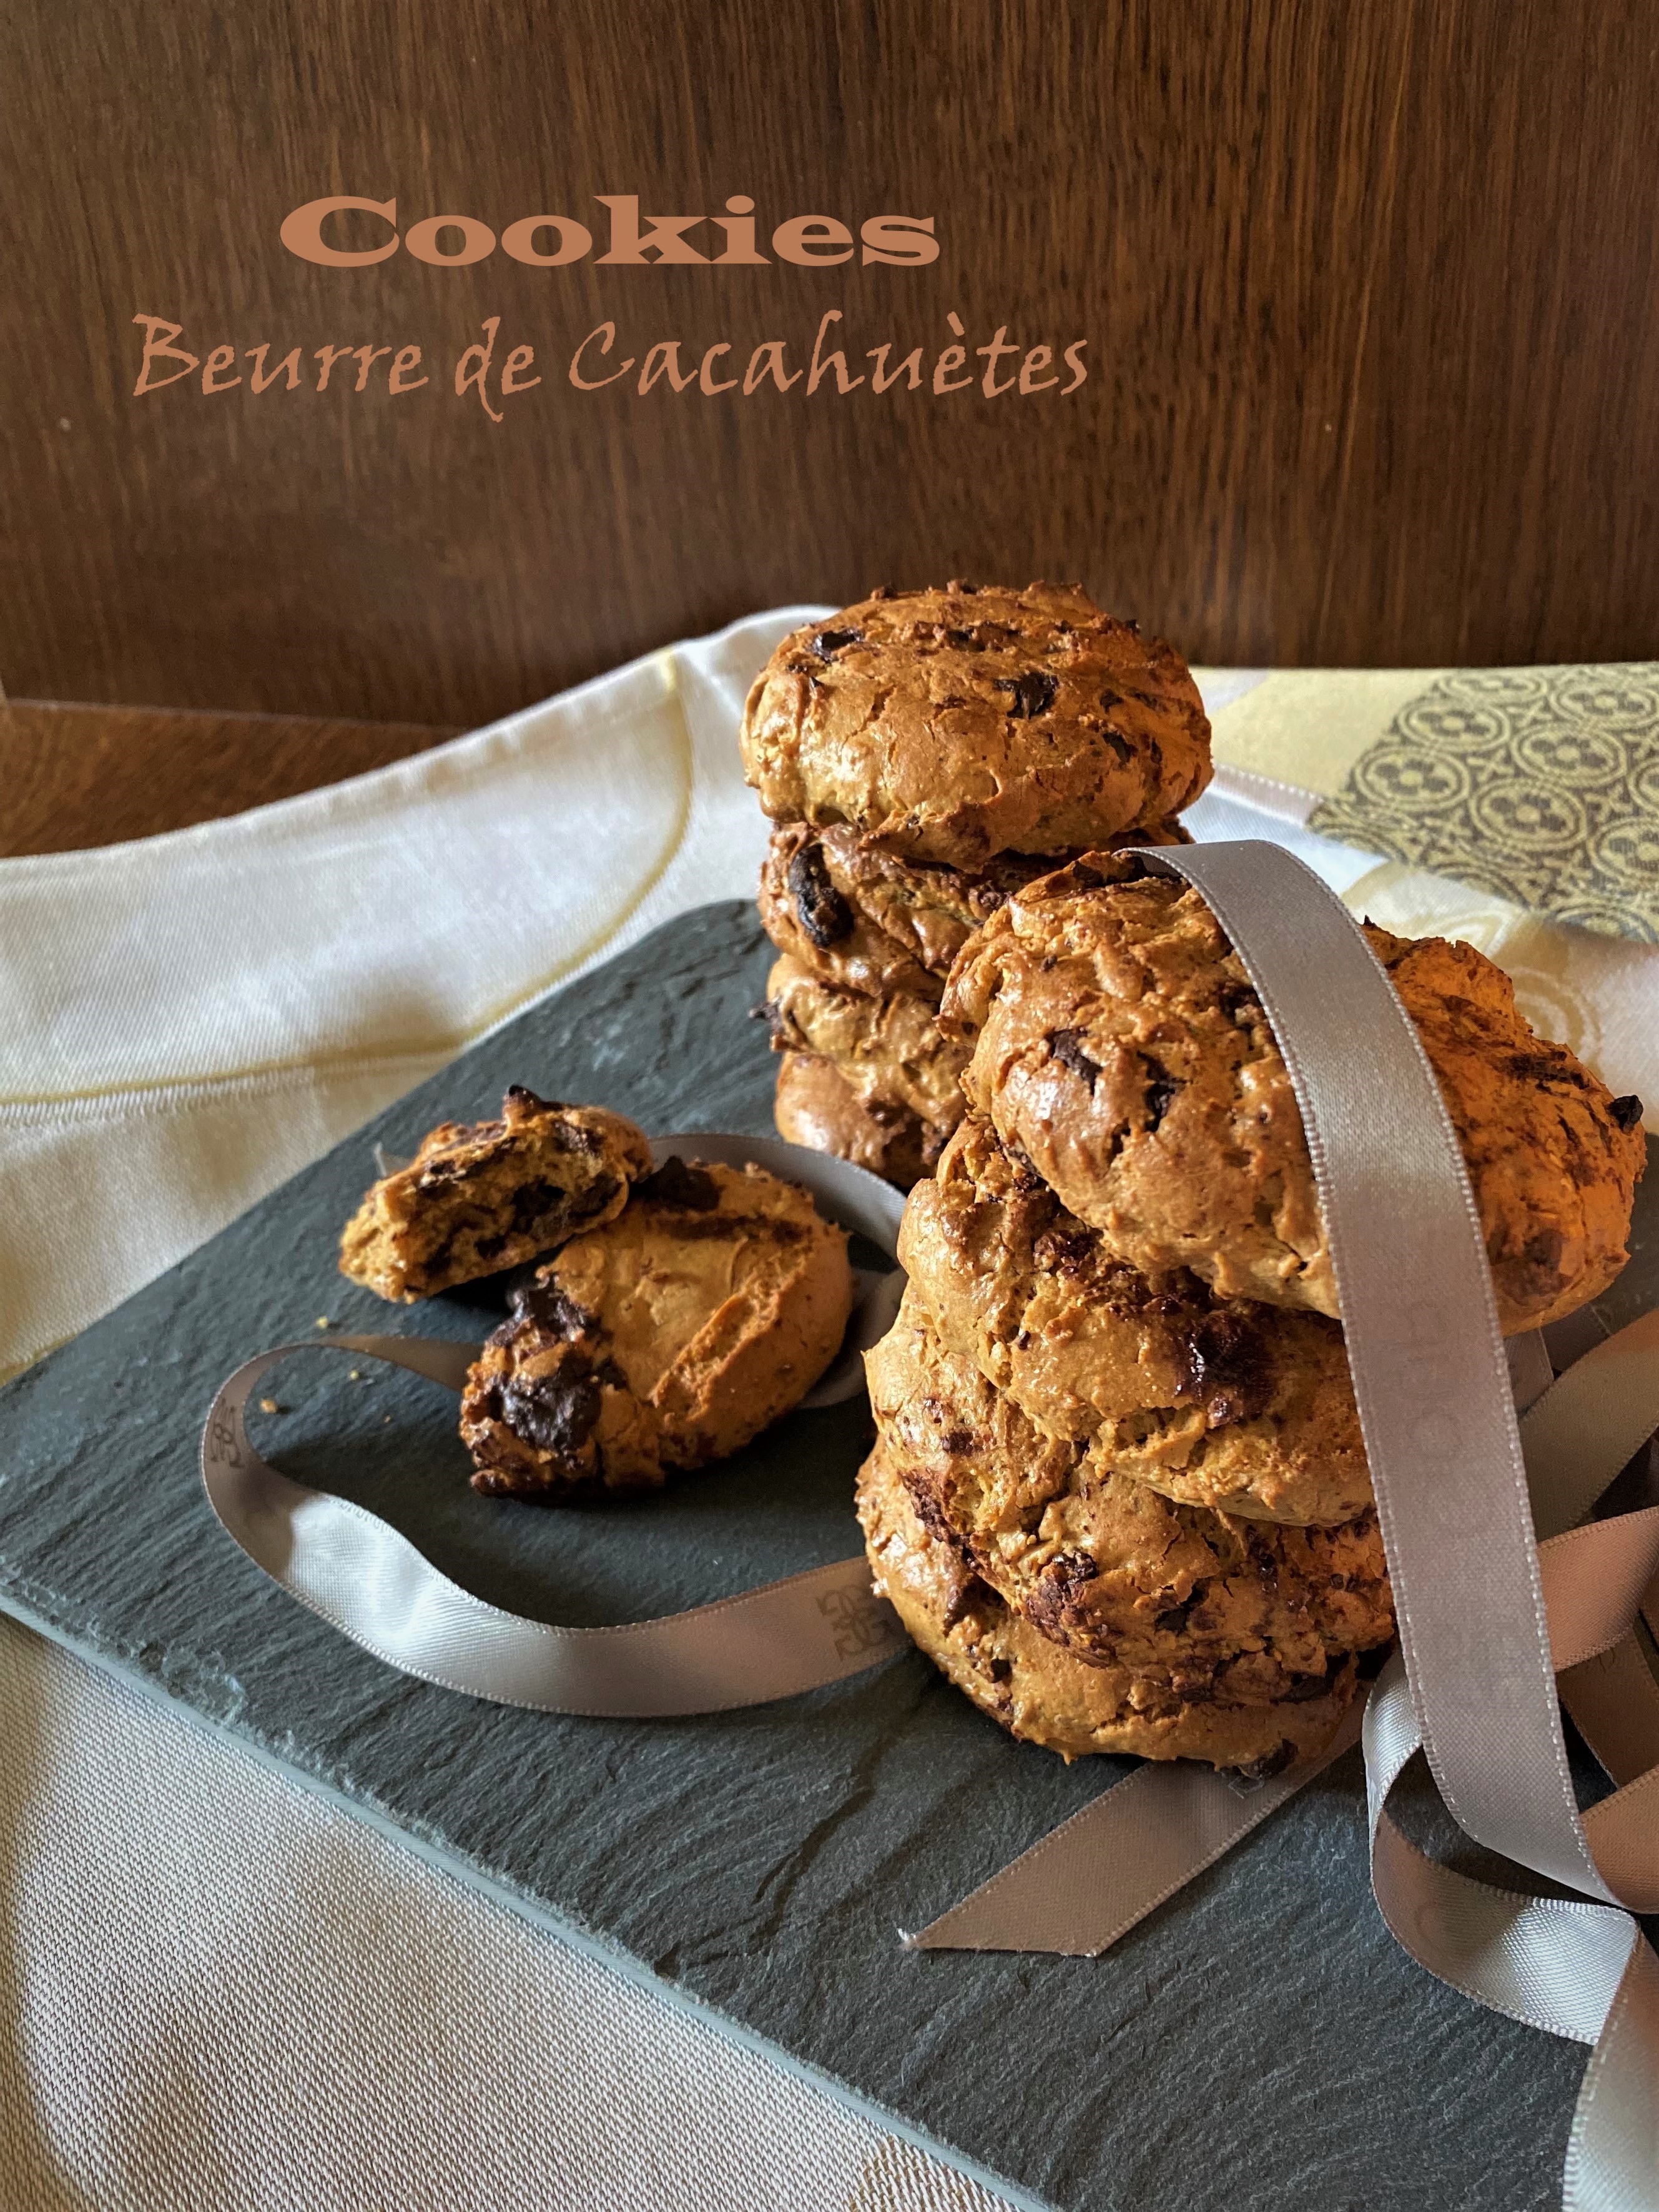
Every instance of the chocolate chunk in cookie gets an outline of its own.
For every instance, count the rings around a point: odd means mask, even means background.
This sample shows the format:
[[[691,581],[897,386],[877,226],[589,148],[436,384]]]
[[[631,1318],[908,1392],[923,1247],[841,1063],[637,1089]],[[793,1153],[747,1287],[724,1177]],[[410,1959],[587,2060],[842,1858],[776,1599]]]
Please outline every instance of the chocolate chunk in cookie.
[[[580,1231],[609,1220],[622,1211],[631,1183],[651,1170],[649,1146],[635,1123],[607,1109],[548,1103],[521,1085],[508,1089],[499,1121],[442,1124],[427,1134],[412,1162],[374,1183],[342,1236],[341,1272],[390,1300],[410,1302],[532,1260]]]

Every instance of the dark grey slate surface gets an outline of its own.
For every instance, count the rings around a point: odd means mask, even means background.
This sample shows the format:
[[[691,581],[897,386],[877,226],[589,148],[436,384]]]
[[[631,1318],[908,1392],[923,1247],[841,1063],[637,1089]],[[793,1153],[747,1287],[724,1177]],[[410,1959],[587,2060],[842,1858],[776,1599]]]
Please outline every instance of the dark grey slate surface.
[[[1121,1763],[1062,1764],[1002,1736],[915,1655],[788,1704],[702,1720],[623,1725],[493,1709],[400,1677],[348,1644],[264,1580],[212,1521],[196,1474],[197,1434],[216,1384],[251,1351],[313,1332],[319,1313],[354,1328],[481,1335],[492,1314],[458,1297],[395,1314],[334,1273],[336,1234],[372,1174],[371,1142],[405,1152],[434,1120],[493,1113],[507,1081],[629,1109],[655,1133],[692,1126],[767,1132],[773,1065],[747,1009],[760,997],[769,954],[749,909],[732,904],[678,921],[495,1035],[0,1396],[0,1604],[172,1699],[537,1917],[548,1918],[1037,2199],[1091,2212],[1522,2212],[1553,2204],[1583,2051],[1484,2012],[1431,1981],[1389,1938],[1368,1895],[1358,1759],[1351,1758],[1101,1961],[906,1954],[897,1942],[1091,1797]],[[398,1522],[446,1570],[491,1599],[553,1620],[629,1620],[705,1599],[856,1549],[850,1487],[868,1422],[862,1405],[796,1417],[741,1461],[647,1505],[562,1513],[471,1496],[446,1394],[382,1368],[354,1384],[337,1356],[281,1370],[261,1448],[300,1479],[352,1495]]]

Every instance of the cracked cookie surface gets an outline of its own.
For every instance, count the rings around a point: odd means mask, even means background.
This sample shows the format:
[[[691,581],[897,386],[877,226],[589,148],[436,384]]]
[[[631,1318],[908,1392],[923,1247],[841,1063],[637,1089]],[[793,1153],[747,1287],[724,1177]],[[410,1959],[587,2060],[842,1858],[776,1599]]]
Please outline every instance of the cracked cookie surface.
[[[1180,1680],[1193,1700],[1202,1676],[1248,1659],[1273,1700],[1325,1696],[1334,1661],[1390,1641],[1394,1620],[1383,1553],[1373,1510],[1335,1528],[1285,1527],[1171,1502],[1115,1466],[1103,1439],[1067,1443],[1046,1436],[969,1360],[946,1348],[911,1283],[892,1330],[866,1358],[878,1441],[932,1534],[959,1547],[967,1563],[1015,1612],[1083,1660]]]
[[[1188,1686],[1177,1673],[1140,1674],[1124,1666],[1090,1664],[1051,1640],[1000,1599],[965,1559],[958,1547],[930,1533],[880,1443],[860,1471],[856,1501],[876,1589],[894,1606],[910,1638],[957,1687],[1013,1735],[1072,1758],[1115,1753],[1160,1759],[1185,1757],[1257,1774],[1271,1774],[1328,1748],[1353,1696],[1358,1669],[1351,1658],[1334,1667],[1321,1696],[1278,1702],[1264,1693],[1279,1672],[1249,1656],[1213,1669],[1196,1668]]]
[[[806,1191],[757,1168],[687,1163],[675,1157],[638,1184],[616,1219],[567,1245],[514,1300],[511,1318],[488,1340],[463,1393],[460,1433],[475,1462],[475,1489],[555,1503],[649,1488],[738,1449],[800,1401],[833,1359],[843,1339],[854,1292],[844,1231],[819,1215]]]
[[[1103,613],[1079,587],[1036,583],[1024,589],[966,586],[877,594],[782,641],[750,691],[740,734],[746,775],[773,820],[848,826],[898,855],[975,871],[1002,853],[1059,854],[1095,845],[1138,824],[1165,822],[1199,796],[1211,776],[1209,726],[1188,668],[1171,647]]]
[[[1370,1506],[1371,1486],[1340,1325],[1325,1316],[1220,1297],[1184,1268],[1146,1275],[1116,1255],[1110,1241],[1072,1214],[1020,1154],[1003,1144],[990,1124],[970,1112],[944,1151],[933,1178],[912,1189],[900,1230],[899,1257],[945,1346],[969,1360],[1040,1429],[1061,1440],[1097,1441],[1113,1467],[1179,1503],[1297,1525],[1346,1522]]]
[[[780,1061],[775,1102],[775,1121],[779,1134],[787,1141],[842,1158],[907,1190],[931,1172],[945,1139],[945,1130],[902,1108],[861,1100],[833,1063],[815,1054],[785,1048]]]
[[[760,879],[758,902],[763,925],[775,945],[826,983],[877,997],[904,993],[938,1004],[952,963],[972,932],[1015,892],[1070,858],[1005,853],[974,872],[899,858],[849,829],[790,823],[774,829]],[[1178,823],[1166,822],[1122,834],[1120,842],[1163,846],[1191,842]]]
[[[426,1134],[413,1161],[374,1184],[341,1237],[340,1271],[390,1301],[413,1302],[535,1258],[581,1230],[594,1227],[621,1212],[631,1183],[652,1171],[647,1140],[631,1120],[607,1109],[547,1102],[520,1085],[506,1093],[501,1119],[470,1124],[443,1123]]]
[[[1241,963],[1199,893],[1126,859],[1097,853],[1013,896],[970,941],[953,969],[940,1011],[940,1026],[973,1048],[963,1084],[975,1107],[1024,1153],[1073,1213],[1106,1234],[1121,1256],[1149,1273],[1187,1266],[1221,1292],[1335,1315],[1338,1300],[1304,1134],[1285,1061]],[[1366,934],[1422,1039],[1469,1170],[1505,1334],[1547,1324],[1600,1294],[1624,1265],[1634,1187],[1646,1158],[1638,1100],[1618,1098],[1566,1048],[1536,1036],[1516,1009],[1510,980],[1472,947],[1440,939],[1408,940],[1367,925]]]
[[[931,1004],[905,993],[879,999],[826,983],[787,954],[776,960],[768,977],[767,1000],[774,1048],[781,1052],[812,1054],[831,1064],[859,1099],[867,1105],[902,1109],[947,1134],[964,1110],[960,1077],[968,1055],[963,1045],[940,1034]]]

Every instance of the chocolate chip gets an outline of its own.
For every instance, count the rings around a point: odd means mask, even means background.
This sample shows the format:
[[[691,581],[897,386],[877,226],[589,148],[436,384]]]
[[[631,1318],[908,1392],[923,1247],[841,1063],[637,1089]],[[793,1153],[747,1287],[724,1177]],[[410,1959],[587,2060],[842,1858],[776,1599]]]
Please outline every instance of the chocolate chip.
[[[1295,1674],[1291,1677],[1290,1686],[1285,1693],[1283,1701],[1291,1703],[1312,1701],[1328,1695],[1331,1686],[1328,1676],[1324,1674]]]
[[[1613,1099],[1608,1108],[1612,1117],[1621,1130],[1627,1132],[1636,1127],[1642,1121],[1644,1109],[1642,1099],[1635,1094],[1628,1094]]]
[[[1101,1072],[1101,1066],[1085,1050],[1081,1041],[1085,1034],[1081,1029],[1071,1028],[1052,1032],[1048,1040],[1052,1057],[1082,1079],[1091,1091]]]
[[[1071,1279],[1085,1271],[1097,1249],[1095,1240],[1085,1229],[1070,1231],[1051,1228],[1042,1232],[1033,1242],[1033,1259],[1037,1267],[1045,1273],[1054,1273]]]
[[[595,1325],[596,1317],[580,1306],[555,1281],[537,1281],[514,1291],[509,1300],[512,1319],[501,1334],[510,1335],[514,1326],[532,1326],[569,1342]]]
[[[940,1437],[941,1449],[948,1455],[954,1457],[964,1456],[975,1449],[976,1440],[974,1431],[965,1428],[953,1428]]]
[[[1097,1577],[1100,1572],[1098,1563],[1087,1553],[1072,1552],[1060,1554],[1046,1571],[1045,1579],[1060,1583],[1070,1595],[1084,1584]]]
[[[1292,1763],[1296,1755],[1295,1744],[1285,1739],[1271,1753],[1251,1763],[1239,1766],[1237,1771],[1243,1778],[1249,1780],[1265,1780],[1279,1774]]]
[[[1528,1053],[1516,1051],[1507,1054],[1505,1063],[1508,1073],[1521,1080],[1546,1084],[1553,1082],[1564,1083],[1582,1089],[1588,1088],[1589,1081],[1587,1073],[1548,1053]]]
[[[811,649],[821,659],[828,660],[842,649],[863,641],[864,633],[855,627],[842,629],[826,629],[811,639]]]
[[[1052,708],[1058,691],[1058,678],[1045,672],[1028,672],[1016,678],[997,680],[996,688],[1012,694],[1009,712],[1010,719],[1034,719],[1048,714]]]
[[[601,1385],[585,1364],[568,1376],[562,1374],[524,1382],[510,1379],[501,1387],[502,1419],[513,1433],[536,1448],[564,1458],[574,1456],[590,1437],[597,1423],[602,1403]]]
[[[1253,989],[1248,983],[1231,981],[1221,984],[1217,994],[1218,1004],[1224,1015],[1237,1025],[1259,1023],[1262,1018],[1261,1006]]]
[[[931,1537],[956,1549],[959,1548],[957,1539],[932,1486],[924,1474],[917,1469],[907,1468],[902,1470],[901,1480],[918,1519]]]
[[[572,1222],[585,1219],[604,1210],[616,1194],[620,1184],[615,1176],[600,1176],[596,1178],[585,1195],[568,1207],[568,1218]]]
[[[1182,1400],[1204,1404],[1208,1426],[1214,1428],[1256,1417],[1264,1408],[1269,1394],[1267,1357],[1260,1331],[1237,1315],[1221,1309],[1204,1316],[1188,1328],[1179,1346],[1188,1374],[1176,1395]]]
[[[1539,1230],[1526,1243],[1521,1255],[1522,1264],[1529,1269],[1537,1270],[1542,1277],[1553,1280],[1559,1273],[1565,1247],[1563,1236],[1559,1229],[1551,1226]]]
[[[537,1113],[559,1110],[558,1103],[544,1100],[527,1087],[515,1084],[507,1088],[503,1099],[503,1114],[511,1118],[515,1111],[518,1117]]]
[[[1025,1601],[1024,1610],[1033,1626],[1049,1637],[1061,1637],[1067,1628],[1075,1626],[1081,1589],[1100,1574],[1099,1565],[1090,1555],[1081,1553],[1066,1553],[1054,1559],[1037,1578]]]
[[[789,862],[787,881],[801,926],[816,947],[825,951],[851,934],[854,917],[848,902],[834,884],[820,843],[813,842],[804,845]]]
[[[525,1232],[557,1206],[565,1194],[546,1181],[538,1180],[522,1185],[514,1194],[510,1230],[517,1234]]]
[[[1148,1133],[1155,1132],[1159,1127],[1175,1097],[1182,1087],[1180,1083],[1153,1066],[1148,1079],[1146,1091]]]
[[[652,1202],[702,1213],[717,1208],[720,1203],[720,1188],[714,1177],[702,1169],[689,1165],[678,1155],[672,1157],[635,1186],[635,1195]]]

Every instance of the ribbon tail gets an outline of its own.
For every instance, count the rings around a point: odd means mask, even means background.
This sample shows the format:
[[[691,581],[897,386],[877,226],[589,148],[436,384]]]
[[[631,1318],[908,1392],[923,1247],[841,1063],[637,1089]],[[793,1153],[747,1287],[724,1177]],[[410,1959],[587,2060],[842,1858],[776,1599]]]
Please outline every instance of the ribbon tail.
[[[208,1500],[227,1532],[254,1564],[290,1595],[381,1661],[419,1680],[489,1701],[570,1715],[633,1718],[677,1717],[763,1704],[843,1680],[908,1649],[896,1613],[874,1595],[862,1553],[678,1614],[614,1626],[575,1629],[522,1618],[489,1603],[446,1577],[393,1525],[348,1500],[297,1484],[259,1457],[246,1431],[246,1409],[254,1382],[278,1360],[301,1350],[340,1352],[386,1361],[458,1390],[475,1347],[416,1338],[339,1337],[276,1348],[247,1362],[221,1387],[203,1431],[202,1474]]]
[[[1097,1956],[1236,1845],[1352,1746],[1359,1734],[1358,1712],[1352,1712],[1325,1754],[1252,1786],[1187,1761],[1145,1764],[1018,1857],[940,1917],[905,1941],[907,1948]]]
[[[1603,2029],[1581,2086],[1565,2159],[1563,2212],[1652,2212],[1659,2203],[1659,1959],[1638,1933]]]

